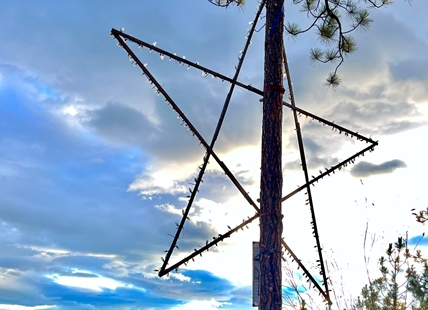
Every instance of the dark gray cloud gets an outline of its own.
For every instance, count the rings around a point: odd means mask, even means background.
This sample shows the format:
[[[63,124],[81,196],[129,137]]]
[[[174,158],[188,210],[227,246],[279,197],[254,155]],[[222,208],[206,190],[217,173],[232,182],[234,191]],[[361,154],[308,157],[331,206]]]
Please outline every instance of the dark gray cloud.
[[[330,127],[323,126],[317,122],[309,121],[305,121],[304,117],[299,119],[303,141],[303,145],[305,153],[306,162],[309,169],[316,169],[320,167],[328,168],[338,163],[339,159],[333,154],[346,143],[354,142],[351,139],[337,133],[338,132],[332,131]],[[284,169],[302,170],[300,155],[293,160],[292,158],[284,164]],[[299,149],[297,141],[297,135],[294,135],[289,138],[289,142],[284,151],[291,149],[298,151]]]
[[[337,158],[325,157],[324,158],[320,157],[308,157],[307,160],[307,168],[313,170],[311,169],[316,169],[321,167],[325,168],[329,168],[339,163],[339,161]],[[290,169],[291,170],[302,170],[301,161],[299,158],[298,160],[292,161],[286,163],[283,168],[286,170]]]
[[[420,115],[415,105],[403,102],[394,104],[393,103],[377,102],[364,103],[342,102],[335,106],[329,113],[327,118],[331,120],[336,120],[336,123],[344,126],[352,130],[362,133],[366,132],[374,135],[375,134],[379,135],[392,134],[419,127],[425,124],[418,120],[412,120],[412,117],[416,117]]]
[[[342,78],[342,83],[338,89],[334,91],[323,85],[328,72],[334,71],[334,64],[326,65],[316,63],[311,66],[309,59],[309,49],[316,46],[314,36],[300,36],[295,40],[287,40],[288,52],[293,83],[298,106],[324,116],[338,102],[355,102],[359,105],[366,104],[365,100],[375,102],[382,102],[392,105],[403,103],[413,105],[425,102],[428,97],[427,91],[422,85],[426,83],[426,78],[421,71],[426,60],[426,56],[424,52],[427,48],[426,35],[422,35],[417,29],[411,28],[402,16],[393,15],[387,10],[374,10],[370,13],[374,21],[369,30],[363,33],[356,32],[354,35],[358,45],[358,50],[347,58],[339,70],[339,74]],[[403,82],[413,81],[418,77],[424,83],[416,90]],[[403,16],[414,14],[414,8],[402,5]],[[398,90],[397,95],[391,96],[391,86]],[[408,114],[402,114],[399,118],[405,118]],[[377,115],[377,119],[383,119],[383,115]],[[391,79],[387,78],[390,72],[392,73]],[[414,70],[419,64],[421,69]],[[395,46],[400,46],[399,50]],[[359,86],[357,81],[361,81]]]
[[[0,38],[10,43],[0,56],[6,62],[10,59],[31,72],[37,72],[51,87],[66,93],[71,97],[76,96],[82,99],[79,104],[92,109],[90,115],[97,118],[88,124],[100,135],[115,142],[119,141],[139,147],[159,161],[189,162],[195,159],[200,149],[196,139],[192,140],[185,130],[181,130],[175,113],[170,111],[161,98],[156,97],[139,73],[139,69],[130,67],[125,50],[115,47],[116,42],[107,35],[111,27],[122,28],[148,42],[157,41],[159,46],[177,53],[228,75],[232,75],[239,51],[245,41],[244,34],[241,40],[235,40],[236,34],[229,31],[238,20],[250,21],[254,12],[240,13],[215,8],[208,3],[199,3],[191,8],[199,12],[195,18],[183,23],[182,17],[168,10],[160,11],[157,5],[134,3],[131,10],[121,6],[121,14],[117,14],[117,6],[112,3],[103,3],[103,16],[111,16],[107,18],[90,13],[98,6],[77,2],[73,5],[61,6],[40,4],[36,7],[22,7],[17,3],[9,2],[6,27],[11,27]],[[174,62],[160,61],[156,54],[144,50],[137,54],[164,86],[209,142],[229,86],[209,77],[204,79],[198,71],[179,66]],[[219,150],[228,149],[232,146],[253,143],[258,137],[253,120],[258,119],[251,107],[252,102],[234,97],[239,104],[231,104],[219,145]],[[155,113],[161,123],[157,128],[148,124],[147,117]],[[120,119],[112,120],[116,114],[126,116],[130,123],[119,127]],[[48,36],[41,35],[48,27],[59,29]],[[140,18],[135,18],[136,11],[148,14],[142,23]],[[190,14],[183,6],[178,9],[181,16]],[[79,22],[72,18],[73,12],[79,16]],[[26,19],[26,23],[15,21],[18,17]],[[215,53],[200,52],[214,49]],[[119,101],[123,106],[124,111],[120,111]],[[246,122],[244,117],[251,117],[251,121]],[[194,40],[191,36],[197,36],[199,40]],[[28,46],[33,47],[27,54]],[[235,49],[236,55],[229,52]],[[218,24],[218,17],[223,21]],[[130,120],[130,113],[135,113]],[[213,22],[216,26],[213,32]]]
[[[229,178],[222,172],[214,170],[210,170],[205,173],[203,178],[204,182],[200,186],[200,196],[220,203],[224,203],[228,201],[232,197],[240,193],[239,191]],[[247,177],[245,175],[247,171],[232,171],[232,172],[240,184],[245,188],[255,183],[257,181]],[[194,183],[193,179],[189,179],[187,183]]]
[[[159,117],[158,124],[151,123],[141,107],[136,108],[119,102],[109,102],[100,108],[87,112],[87,120],[84,125],[95,130],[97,134],[116,144],[125,144],[140,147],[146,154],[160,162],[192,162],[202,157],[204,153],[203,147],[199,145],[198,139],[180,125],[181,120],[177,119],[178,115],[160,96],[155,99],[154,110]],[[194,81],[192,85],[182,85],[181,79],[175,77],[164,86],[168,93],[203,137],[208,144],[210,144],[220,116],[229,88],[229,83],[222,83],[217,79],[211,79]],[[217,152],[224,152],[236,147],[258,144],[260,139],[261,106],[257,96],[236,91],[237,93],[230,102],[215,148]]]
[[[355,177],[368,177],[372,175],[383,174],[391,173],[398,168],[404,168],[408,166],[402,161],[397,159],[393,159],[395,160],[387,161],[378,165],[363,161],[360,162],[351,168],[351,175]]]
[[[103,15],[92,14],[99,9],[99,4],[92,4],[82,1],[62,6],[45,2],[24,7],[19,3],[9,0],[5,6],[7,10],[2,10],[5,31],[0,35],[0,39],[10,42],[6,48],[1,50],[0,56],[4,62],[20,63],[24,67],[53,82],[52,86],[68,93],[84,95],[88,105],[107,102],[112,99],[136,103],[143,79],[138,78],[139,74],[128,62],[126,53],[123,49],[115,47],[116,41],[107,35],[112,27],[118,28],[125,27],[126,31],[148,42],[157,41],[159,46],[177,53],[226,74],[232,74],[236,63],[238,54],[244,42],[244,28],[241,41],[236,39],[237,34],[229,31],[237,21],[244,23],[254,16],[253,12],[236,13],[231,10],[216,9],[207,2],[203,2],[192,5],[192,9],[199,13],[193,18],[187,18],[183,22],[183,17],[191,14],[188,7],[182,6],[173,10],[159,8],[157,4],[132,2],[119,6],[113,2],[103,2]],[[155,68],[161,62],[153,52],[149,68]],[[178,80],[170,68],[167,73],[174,79]],[[150,56],[144,51],[138,54],[144,57]],[[57,31],[51,31],[47,37],[45,32],[53,29]],[[174,65],[181,74],[178,65]],[[143,20],[140,14],[146,15]]]
[[[401,121],[391,121],[390,123],[386,124],[384,128],[382,130],[384,134],[394,134],[424,126],[428,123],[424,121],[413,121],[403,120]]]
[[[153,139],[154,127],[141,112],[131,107],[128,107],[114,102],[110,102],[101,109],[89,112],[90,121],[88,121],[88,125],[96,129],[101,134],[118,143],[123,143],[131,145],[139,145],[142,141]],[[138,139],[138,137],[145,137],[142,139]]]
[[[428,74],[426,70],[428,66],[428,59],[407,59],[409,60],[404,60],[398,63],[394,63],[390,64],[390,69],[392,74],[395,79],[400,80],[416,79],[417,80],[428,80]]]

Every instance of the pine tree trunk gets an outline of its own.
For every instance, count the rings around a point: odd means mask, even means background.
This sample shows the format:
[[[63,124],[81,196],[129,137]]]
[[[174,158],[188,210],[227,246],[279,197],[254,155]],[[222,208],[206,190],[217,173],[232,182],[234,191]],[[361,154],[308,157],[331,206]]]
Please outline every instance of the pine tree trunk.
[[[283,89],[282,52],[284,15],[282,9],[284,0],[266,0],[266,24],[265,47],[264,78],[263,116],[262,125],[262,156],[261,171],[260,242],[260,292],[259,310],[280,310],[282,306],[282,283],[281,254],[282,218],[281,211],[282,185],[282,109]]]

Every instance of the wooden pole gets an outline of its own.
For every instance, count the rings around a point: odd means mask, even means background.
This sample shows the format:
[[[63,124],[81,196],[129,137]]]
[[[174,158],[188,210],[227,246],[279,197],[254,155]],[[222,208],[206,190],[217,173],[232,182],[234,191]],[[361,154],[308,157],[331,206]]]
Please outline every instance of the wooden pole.
[[[284,90],[283,85],[283,64],[282,53],[284,16],[283,7],[284,0],[266,0],[266,24],[265,45],[264,78],[263,114],[262,123],[262,152],[261,175],[260,220],[260,293],[259,310],[280,310],[282,306],[282,280],[281,257],[282,219],[281,205],[282,191],[282,106]]]

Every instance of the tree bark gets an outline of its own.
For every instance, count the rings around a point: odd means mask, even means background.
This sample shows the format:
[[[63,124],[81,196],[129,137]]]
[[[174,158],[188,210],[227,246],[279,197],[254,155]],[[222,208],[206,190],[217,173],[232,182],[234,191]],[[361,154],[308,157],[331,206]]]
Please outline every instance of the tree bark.
[[[263,115],[262,124],[262,146],[260,216],[260,291],[259,310],[280,310],[282,306],[282,285],[281,253],[282,221],[281,205],[282,191],[282,104],[284,90],[283,86],[282,55],[284,14],[282,9],[284,0],[266,0],[266,23],[265,46],[264,77]]]

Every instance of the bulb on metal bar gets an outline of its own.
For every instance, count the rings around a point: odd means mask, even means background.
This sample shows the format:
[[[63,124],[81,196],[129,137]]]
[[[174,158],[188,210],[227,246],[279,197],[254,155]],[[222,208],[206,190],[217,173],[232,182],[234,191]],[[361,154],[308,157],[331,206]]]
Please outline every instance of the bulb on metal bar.
[[[159,57],[162,61],[164,59],[164,55],[163,54],[159,54]]]
[[[155,46],[156,46],[157,42],[153,42],[152,45]]]
[[[123,26],[120,30],[121,33],[122,31],[122,34],[125,30],[125,28]]]
[[[141,50],[145,47],[141,44],[139,44],[138,49]]]
[[[205,77],[209,74],[207,72],[203,72],[202,75],[204,77]]]

